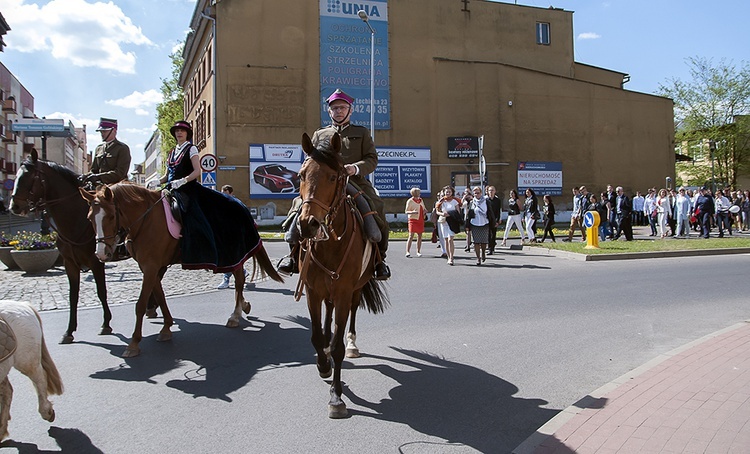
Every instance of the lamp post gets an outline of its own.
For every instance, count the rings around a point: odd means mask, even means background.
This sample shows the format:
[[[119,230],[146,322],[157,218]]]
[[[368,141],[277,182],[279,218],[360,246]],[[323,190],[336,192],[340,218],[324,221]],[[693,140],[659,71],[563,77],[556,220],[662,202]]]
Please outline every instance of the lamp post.
[[[375,31],[369,22],[368,14],[363,10],[359,10],[358,15],[366,24],[370,30],[371,34],[371,47],[370,70],[371,74],[370,95],[370,132],[374,143],[374,132],[375,128],[374,117],[375,112],[374,101],[374,69],[375,55],[374,51],[375,45],[374,39]]]
[[[711,191],[712,195],[714,194],[716,190],[714,170],[714,153],[716,149],[716,144],[714,140],[709,140],[709,146],[711,162],[711,180],[712,186]]]

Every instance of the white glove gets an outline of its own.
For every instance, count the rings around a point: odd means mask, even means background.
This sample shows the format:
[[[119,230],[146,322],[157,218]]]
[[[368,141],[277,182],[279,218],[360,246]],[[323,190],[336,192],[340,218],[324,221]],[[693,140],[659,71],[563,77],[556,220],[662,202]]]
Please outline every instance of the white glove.
[[[150,190],[154,190],[158,188],[160,185],[160,179],[153,179],[149,181],[148,181],[146,185],[146,188]]]
[[[185,178],[179,178],[181,179],[173,180],[171,183],[171,188],[173,189],[177,189],[183,186],[187,183],[187,179]]]

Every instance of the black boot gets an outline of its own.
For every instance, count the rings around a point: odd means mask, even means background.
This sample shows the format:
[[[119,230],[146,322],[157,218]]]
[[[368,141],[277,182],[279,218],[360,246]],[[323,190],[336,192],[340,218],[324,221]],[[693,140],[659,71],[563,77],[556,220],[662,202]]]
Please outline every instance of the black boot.
[[[379,261],[375,266],[375,280],[386,280],[391,277],[391,273],[389,268],[384,261]]]
[[[289,276],[293,275],[295,273],[299,273],[298,264],[296,258],[292,255],[282,258],[277,266],[277,271],[282,274]]]

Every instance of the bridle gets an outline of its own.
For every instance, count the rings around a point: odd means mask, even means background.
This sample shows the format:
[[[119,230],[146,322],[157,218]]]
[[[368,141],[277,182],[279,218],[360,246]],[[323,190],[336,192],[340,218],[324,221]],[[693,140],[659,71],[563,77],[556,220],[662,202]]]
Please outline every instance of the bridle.
[[[142,223],[147,215],[158,205],[166,195],[167,191],[162,191],[162,196],[134,221],[127,227],[122,227],[120,221],[121,215],[121,211],[114,196],[112,199],[112,203],[115,213],[115,233],[112,235],[107,235],[100,237],[95,237],[95,244],[103,243],[107,247],[111,247],[113,251],[118,247],[123,245],[125,242],[125,237],[130,242],[134,241],[140,232],[139,228],[132,237],[129,233],[133,230],[133,226],[137,223]],[[114,239],[112,247],[106,241]]]
[[[343,168],[338,172],[334,197],[331,203],[327,204],[312,196],[303,200],[300,208],[306,204],[316,205],[325,211],[325,215],[321,227],[321,234],[309,240],[316,242],[323,241],[327,241],[330,237],[329,231],[335,238],[336,234],[333,228],[332,224],[338,213],[340,207],[346,199],[346,187],[349,178]],[[299,230],[299,216],[297,219],[297,227]],[[336,239],[340,240],[341,236]]]
[[[314,238],[306,238],[301,241],[301,248],[305,252],[304,258],[300,266],[300,276],[294,298],[298,301],[301,297],[303,287],[307,281],[307,272],[312,261],[331,279],[331,288],[339,278],[347,258],[355,240],[356,223],[354,219],[354,212],[356,208],[353,201],[346,193],[346,188],[349,179],[343,167],[338,173],[334,198],[329,205],[312,196],[303,200],[302,205],[307,204],[315,205],[325,210],[324,220],[320,228],[321,233]],[[316,244],[335,238],[336,241],[340,241],[348,231],[351,224],[352,230],[345,252],[335,270],[329,269],[319,260],[315,253]],[[332,222],[337,218],[340,208],[346,203],[349,209],[344,211],[344,227],[337,237]],[[299,215],[296,222],[299,230]]]

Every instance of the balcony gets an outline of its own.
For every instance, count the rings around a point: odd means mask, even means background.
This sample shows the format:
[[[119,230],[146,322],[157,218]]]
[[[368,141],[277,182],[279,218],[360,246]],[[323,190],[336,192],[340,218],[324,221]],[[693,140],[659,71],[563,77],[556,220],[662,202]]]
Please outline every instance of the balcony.
[[[16,100],[12,97],[7,99],[2,102],[2,110],[5,112],[16,113],[17,115],[17,107]]]

